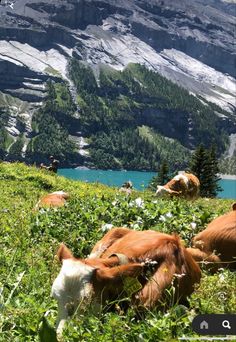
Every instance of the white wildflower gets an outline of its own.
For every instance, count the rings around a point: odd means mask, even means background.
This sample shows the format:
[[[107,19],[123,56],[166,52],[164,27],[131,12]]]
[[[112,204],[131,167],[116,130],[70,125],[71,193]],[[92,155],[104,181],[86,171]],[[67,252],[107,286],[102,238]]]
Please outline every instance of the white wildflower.
[[[138,224],[142,224],[143,223],[143,219],[141,217],[137,217],[136,223]]]
[[[143,208],[144,206],[144,202],[142,198],[139,197],[135,199],[134,202],[137,207]]]
[[[139,224],[135,223],[133,224],[131,224],[130,227],[135,230],[138,229],[139,229]]]
[[[159,218],[160,221],[165,222],[166,221],[166,217],[163,215],[162,214]]]
[[[143,208],[144,206],[144,202],[142,198],[139,197],[137,198],[133,201],[132,200],[129,204],[130,207],[136,206],[137,207]]]
[[[159,263],[155,260],[149,259],[151,258],[147,258],[144,260],[145,261],[140,264],[143,266],[149,266],[149,265],[153,266]]]
[[[173,275],[177,278],[181,278],[185,276],[187,274],[184,273],[180,274],[176,274],[176,273]]]
[[[169,212],[165,215],[168,219],[169,218],[173,217],[172,213],[170,212]]]
[[[220,282],[224,282],[225,280],[225,276],[222,274],[219,275],[219,280]]]
[[[105,224],[101,227],[102,232],[105,232],[111,230],[113,228],[113,224],[107,223]]]
[[[195,230],[197,226],[196,222],[191,222],[190,225],[193,230]]]

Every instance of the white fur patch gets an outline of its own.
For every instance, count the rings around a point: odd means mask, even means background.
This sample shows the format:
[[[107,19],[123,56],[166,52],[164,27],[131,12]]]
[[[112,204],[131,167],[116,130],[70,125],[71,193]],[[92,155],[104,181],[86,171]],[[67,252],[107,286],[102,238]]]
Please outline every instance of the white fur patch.
[[[74,312],[78,307],[83,308],[91,301],[93,292],[93,288],[91,283],[91,279],[94,269],[94,268],[85,264],[80,261],[76,261],[71,259],[67,259],[63,261],[62,267],[59,274],[55,280],[52,286],[51,294],[58,302],[58,310],[57,327],[56,329],[59,336],[61,335],[68,316]]]
[[[177,181],[181,180],[181,179],[186,183],[184,184],[188,185],[189,181],[188,177],[183,174],[178,174],[180,175],[176,175],[173,179]]]
[[[51,195],[63,195],[61,196],[66,195],[67,197],[67,193],[63,191],[54,191],[56,192],[52,192]]]
[[[171,191],[163,186],[157,186],[156,195],[158,196],[162,196],[170,192]]]
[[[58,300],[62,300],[65,304],[70,302],[76,303],[91,295],[92,289],[90,282],[91,278],[94,268],[83,263],[82,262],[69,259],[63,260],[63,264],[59,274],[52,285],[52,289],[51,293],[54,298]]]

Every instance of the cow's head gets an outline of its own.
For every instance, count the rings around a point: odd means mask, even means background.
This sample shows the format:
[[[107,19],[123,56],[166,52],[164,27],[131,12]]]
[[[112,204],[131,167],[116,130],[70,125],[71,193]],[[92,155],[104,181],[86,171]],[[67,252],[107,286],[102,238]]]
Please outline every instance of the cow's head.
[[[164,186],[157,185],[159,186],[157,186],[156,195],[158,197],[175,196],[177,196],[181,194],[181,192],[172,190]]]
[[[91,283],[91,279],[96,269],[96,268],[86,264],[81,260],[74,258],[70,250],[63,244],[59,248],[57,255],[58,259],[62,262],[62,266],[59,274],[55,280],[52,286],[51,294],[58,302],[58,309],[57,332],[61,333],[66,320],[78,307],[83,309],[89,302],[90,304],[93,294],[93,288]]]

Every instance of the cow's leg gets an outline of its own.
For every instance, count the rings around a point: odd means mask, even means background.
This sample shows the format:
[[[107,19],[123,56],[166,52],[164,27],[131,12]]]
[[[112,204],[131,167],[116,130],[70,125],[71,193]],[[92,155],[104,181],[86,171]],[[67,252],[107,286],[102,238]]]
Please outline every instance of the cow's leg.
[[[176,271],[176,266],[173,264],[168,263],[164,262],[158,269],[150,278],[149,280],[140,292],[136,294],[136,298],[138,303],[138,305],[144,306],[146,308],[152,308],[158,305],[158,301],[160,301],[160,305],[163,297],[164,291],[171,285],[174,274]]]
[[[191,255],[196,262],[201,264],[203,265],[212,272],[216,272],[217,270],[223,266],[219,257],[213,253],[211,252],[205,252],[197,248],[187,248],[187,250]]]

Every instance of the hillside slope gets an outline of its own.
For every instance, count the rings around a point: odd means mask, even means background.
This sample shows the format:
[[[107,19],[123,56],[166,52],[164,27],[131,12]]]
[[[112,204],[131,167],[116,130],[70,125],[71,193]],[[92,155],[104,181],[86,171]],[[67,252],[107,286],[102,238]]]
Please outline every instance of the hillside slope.
[[[55,301],[50,297],[50,289],[60,267],[54,257],[59,244],[63,241],[78,257],[85,257],[90,251],[92,247],[103,235],[107,225],[124,226],[139,230],[152,229],[169,233],[177,232],[187,245],[194,234],[203,229],[211,219],[229,210],[232,203],[228,200],[210,200],[200,199],[195,202],[158,200],[150,192],[135,192],[128,198],[114,189],[98,184],[91,184],[72,181],[47,172],[20,164],[0,163],[0,230],[1,238],[0,271],[0,321],[1,341],[37,341],[43,316],[53,327],[55,325],[57,310]],[[218,312],[216,313],[235,312],[235,294],[233,290],[235,282],[235,273],[222,270],[214,276],[204,273],[200,286],[191,297],[189,308],[177,305],[169,309],[165,314],[158,312],[147,313],[145,320],[137,320],[132,309],[125,316],[122,312],[116,313],[107,312],[96,314],[89,312],[72,317],[65,332],[65,341],[117,341],[138,340],[142,334],[144,340],[169,341],[183,335],[194,336],[189,323],[196,314]],[[44,193],[63,189],[71,194],[68,203],[64,208],[34,211],[35,204]],[[227,300],[221,300],[222,289]],[[194,232],[190,225],[194,222],[196,226]],[[50,342],[56,341],[50,338]]]

